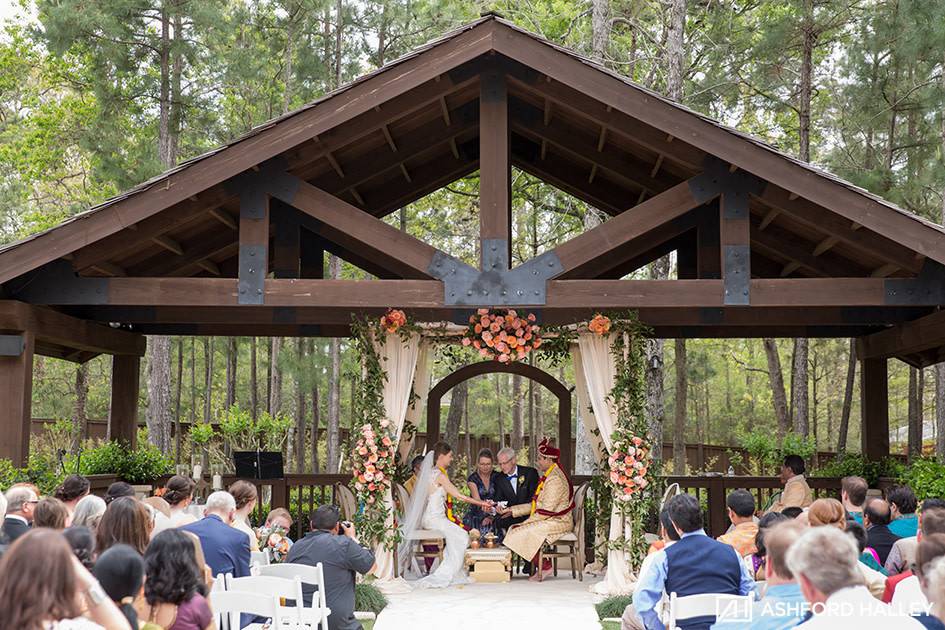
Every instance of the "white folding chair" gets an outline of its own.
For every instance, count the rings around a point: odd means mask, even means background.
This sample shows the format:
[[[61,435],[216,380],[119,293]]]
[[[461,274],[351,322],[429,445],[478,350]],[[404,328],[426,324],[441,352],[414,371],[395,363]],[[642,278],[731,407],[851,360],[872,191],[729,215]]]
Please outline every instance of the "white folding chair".
[[[281,628],[282,622],[280,611],[279,598],[275,596],[249,592],[237,591],[212,591],[209,596],[210,604],[216,619],[218,627],[231,630],[236,630],[240,628],[240,615],[244,613],[264,617],[272,620],[271,628]]]
[[[749,594],[745,596],[713,593],[685,596],[679,597],[676,592],[670,592],[668,630],[676,630],[678,621],[700,617],[714,617],[720,614],[726,614],[728,619],[736,619],[740,611],[745,615],[745,620],[749,619],[746,614],[752,603],[752,598]]]
[[[270,559],[268,553],[264,551],[257,551],[255,552],[251,552],[250,566],[255,567],[262,566],[270,564]]]
[[[295,606],[285,606],[280,602],[280,615],[283,620],[301,627],[302,619],[302,610],[304,606],[301,579],[297,576],[291,579],[282,577],[263,575],[234,578],[228,574],[225,587],[228,592],[237,591],[263,594],[269,596],[274,596],[280,600],[291,600],[295,601]]]
[[[310,624],[323,630],[328,630],[328,616],[332,613],[327,605],[324,573],[322,564],[318,562],[316,566],[294,563],[280,563],[260,567],[260,577],[267,576],[300,580],[304,584],[314,586],[316,590],[312,598],[311,607],[300,606],[299,612],[303,623]]]

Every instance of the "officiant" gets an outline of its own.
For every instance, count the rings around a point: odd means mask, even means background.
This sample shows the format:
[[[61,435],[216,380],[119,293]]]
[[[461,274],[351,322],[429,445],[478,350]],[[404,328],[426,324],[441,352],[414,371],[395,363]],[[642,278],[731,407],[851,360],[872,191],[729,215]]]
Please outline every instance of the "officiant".
[[[504,545],[521,557],[535,564],[542,545],[546,542],[552,543],[573,528],[571,513],[574,507],[572,483],[558,465],[560,451],[543,439],[538,449],[537,463],[543,474],[531,501],[527,504],[520,504],[503,509],[503,516],[510,515],[515,518],[526,516],[526,520],[510,528],[505,536]],[[544,566],[539,567],[532,579],[539,580],[551,572],[552,568],[550,559],[545,559]]]
[[[512,448],[506,447],[497,452],[497,462],[501,471],[496,477],[494,500],[498,503],[505,501],[508,507],[517,505],[530,504],[539,482],[539,474],[535,468],[517,465],[516,453]],[[496,519],[496,533],[501,541],[507,529],[513,525],[525,521],[528,515],[516,517],[508,516]]]

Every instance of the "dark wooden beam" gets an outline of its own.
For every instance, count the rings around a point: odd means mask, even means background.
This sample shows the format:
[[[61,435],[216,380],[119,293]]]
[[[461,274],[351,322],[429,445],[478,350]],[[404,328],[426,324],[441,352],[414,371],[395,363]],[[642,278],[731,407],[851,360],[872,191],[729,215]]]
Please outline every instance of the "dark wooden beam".
[[[239,304],[260,304],[264,303],[263,284],[268,272],[270,209],[270,200],[264,188],[247,181],[240,198],[238,290],[236,297]]]
[[[863,277],[869,275],[866,269],[848,260],[835,255],[813,256],[814,246],[797,235],[774,224],[769,224],[763,231],[760,226],[763,219],[753,214],[751,221],[751,238],[753,245],[774,253],[797,263],[797,268],[802,268],[813,275],[823,277]]]
[[[300,225],[297,211],[280,203],[276,202],[272,208],[272,225],[276,228],[273,240],[272,270],[274,278],[299,278],[301,259]]]
[[[887,358],[870,358],[860,360],[861,370],[861,407],[862,421],[861,432],[862,444],[861,451],[866,458],[872,461],[879,461],[888,456],[890,451],[889,436]]]
[[[720,279],[722,275],[722,264],[720,236],[720,205],[718,200],[712,200],[702,212],[703,216],[697,229],[697,264],[698,270],[697,277],[704,279]]]
[[[937,349],[945,346],[945,309],[912,321],[905,322],[894,327],[857,339],[857,356],[862,359],[885,358],[915,355],[917,359],[924,353],[928,353],[927,357],[930,362],[917,367],[923,367],[939,362],[934,360],[938,355]]]
[[[80,351],[98,354],[102,353],[141,356],[145,353],[146,342],[144,337],[138,334],[70,316],[47,307],[34,305],[14,300],[0,300],[0,330],[30,331],[38,344],[62,347]]]
[[[219,229],[208,235],[202,235],[186,247],[184,256],[169,255],[165,252],[153,256],[130,268],[127,275],[132,276],[154,277],[186,275],[197,272],[201,267],[201,263],[225,250],[232,248],[238,248],[238,236],[227,229]]]
[[[504,75],[496,68],[488,68],[480,77],[480,126],[479,141],[480,185],[479,189],[480,205],[480,266],[482,270],[497,268],[501,270],[510,268],[511,254],[511,166],[508,94]]]
[[[324,246],[320,237],[308,230],[302,229],[300,233],[300,278],[319,279],[324,278],[324,268],[325,264],[324,257]]]
[[[31,331],[21,331],[23,348],[17,356],[0,356],[0,398],[3,402],[0,406],[0,458],[9,459],[14,466],[21,467],[26,465],[28,458],[31,421],[32,374],[35,338]]]
[[[119,440],[133,449],[136,443],[139,387],[140,360],[138,356],[117,355],[112,360],[111,399],[109,422],[109,432],[111,439]]]

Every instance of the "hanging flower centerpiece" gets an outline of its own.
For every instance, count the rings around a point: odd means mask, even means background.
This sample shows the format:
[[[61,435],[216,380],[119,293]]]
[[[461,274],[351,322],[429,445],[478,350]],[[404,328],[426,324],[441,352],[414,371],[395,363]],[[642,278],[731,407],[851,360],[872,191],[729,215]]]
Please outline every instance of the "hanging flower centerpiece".
[[[482,308],[474,315],[470,316],[469,325],[462,340],[463,346],[475,348],[482,357],[506,363],[524,359],[529,353],[541,346],[540,327],[535,323],[536,317],[532,314],[522,317],[514,310],[493,310]]]
[[[599,313],[597,313],[588,324],[588,330],[600,336],[606,335],[610,330],[611,326],[611,322],[610,318]]]
[[[384,316],[381,317],[380,322],[381,327],[389,334],[396,333],[400,327],[407,325],[407,319],[405,314],[402,310],[389,308]]]
[[[649,486],[648,472],[651,465],[651,455],[650,450],[642,438],[635,436],[627,436],[614,443],[613,453],[608,457],[609,469],[609,480],[614,490],[615,499],[622,502],[628,502],[635,498],[636,494]]]

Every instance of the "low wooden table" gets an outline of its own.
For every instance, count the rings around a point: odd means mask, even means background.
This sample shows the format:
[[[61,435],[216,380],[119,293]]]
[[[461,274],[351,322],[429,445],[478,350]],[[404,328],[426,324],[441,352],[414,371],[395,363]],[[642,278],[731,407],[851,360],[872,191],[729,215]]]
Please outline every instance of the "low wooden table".
[[[507,582],[511,579],[512,567],[512,554],[510,550],[503,546],[491,548],[467,549],[465,556],[465,565],[470,568],[470,576],[474,581],[484,583],[502,583]]]

